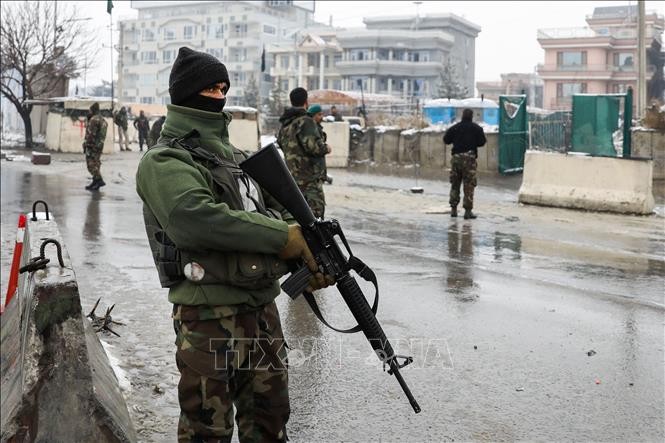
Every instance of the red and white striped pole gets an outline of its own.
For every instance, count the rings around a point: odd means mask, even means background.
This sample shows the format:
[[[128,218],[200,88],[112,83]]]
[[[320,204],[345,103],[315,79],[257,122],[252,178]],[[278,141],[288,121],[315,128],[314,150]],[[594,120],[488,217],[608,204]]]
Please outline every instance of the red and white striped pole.
[[[13,257],[9,275],[8,285],[4,307],[0,306],[0,312],[4,311],[4,309],[9,303],[17,291],[20,264],[22,253],[23,244],[26,222],[27,219],[25,214],[20,214],[19,217],[17,234]]]

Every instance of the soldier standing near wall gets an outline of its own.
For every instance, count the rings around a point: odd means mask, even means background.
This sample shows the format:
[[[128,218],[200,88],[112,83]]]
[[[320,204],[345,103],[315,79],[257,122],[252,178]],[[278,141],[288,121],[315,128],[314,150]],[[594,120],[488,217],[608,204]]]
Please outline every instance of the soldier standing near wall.
[[[323,183],[326,179],[326,171],[325,156],[331,152],[330,148],[325,142],[314,120],[307,112],[307,91],[299,86],[290,92],[291,108],[287,108],[280,119],[281,127],[277,136],[277,140],[284,154],[287,166],[315,216],[323,219],[325,210],[325,199],[323,189]]]
[[[464,219],[474,219],[478,217],[472,212],[475,185],[477,185],[477,148],[486,144],[486,139],[482,127],[472,122],[473,114],[472,109],[464,109],[462,116],[462,121],[454,125],[447,130],[443,139],[445,144],[453,144],[450,178],[451,186],[450,195],[451,217],[457,217],[457,206],[460,201],[460,185],[464,183],[464,197],[463,206],[465,210]]]
[[[105,185],[100,173],[101,161],[101,155],[103,150],[108,124],[100,114],[100,105],[96,102],[90,106],[90,117],[87,122],[85,137],[83,145],[83,151],[86,157],[86,163],[88,170],[92,176],[92,182],[85,187],[86,190],[94,191]]]
[[[128,121],[127,110],[123,105],[120,110],[114,113],[114,123],[118,126],[119,130],[119,143],[121,151],[130,151],[129,145],[129,141],[127,133],[128,125]],[[123,140],[124,144],[125,148],[123,148]]]
[[[133,125],[135,129],[137,129],[139,137],[139,142],[140,150],[142,153],[144,142],[147,146],[147,140],[150,128],[149,122],[145,115],[143,110],[141,110],[139,117],[134,120]]]

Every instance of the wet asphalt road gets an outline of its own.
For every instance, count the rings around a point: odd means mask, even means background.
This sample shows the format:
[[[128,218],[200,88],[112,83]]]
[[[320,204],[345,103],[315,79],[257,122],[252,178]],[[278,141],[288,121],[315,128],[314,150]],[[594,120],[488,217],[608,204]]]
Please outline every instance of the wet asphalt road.
[[[327,215],[340,220],[354,252],[376,271],[382,291],[378,317],[397,352],[414,356],[415,362],[401,371],[424,411],[415,416],[394,378],[383,372],[363,336],[341,336],[319,323],[302,300],[291,301],[284,295],[277,298],[289,347],[292,414],[288,429],[292,442],[363,441],[498,441],[503,440],[662,441],[664,437],[664,323],[665,231],[661,197],[657,216],[639,217],[519,206],[516,202],[519,177],[483,179],[477,191],[478,220],[470,221],[410,210],[398,202],[417,203],[419,198],[446,204],[448,189],[444,180],[424,180],[425,196],[416,196],[402,190],[414,185],[410,179],[334,171],[335,185],[326,188],[329,204]],[[117,329],[122,337],[103,336],[126,379],[125,393],[141,442],[173,442],[178,411],[170,308],[152,265],[133,180],[137,153],[111,156],[106,164],[108,186],[95,195],[81,189],[87,181],[83,163],[73,156],[57,156],[52,166],[37,168],[25,163],[2,161],[2,260],[3,294],[18,213],[29,209],[35,199],[46,199],[59,224],[78,278],[85,312],[102,296],[101,308],[115,303],[114,317],[128,325]],[[335,289],[326,289],[317,297],[331,323],[350,328],[352,321]],[[359,207],[353,203],[362,192],[370,203]],[[372,287],[361,283],[369,297]]]

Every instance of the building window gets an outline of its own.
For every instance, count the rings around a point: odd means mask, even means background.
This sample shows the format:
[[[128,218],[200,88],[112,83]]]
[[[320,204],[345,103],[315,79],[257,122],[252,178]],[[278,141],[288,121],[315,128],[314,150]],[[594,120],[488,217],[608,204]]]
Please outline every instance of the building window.
[[[173,40],[175,40],[176,37],[175,32],[173,29],[169,28],[164,28],[166,29],[163,29],[164,40],[168,41]]]
[[[631,52],[623,52],[621,53],[614,53],[613,58],[614,58],[613,62],[614,66],[619,68],[619,70],[623,70],[630,71],[634,70],[634,54]]]
[[[210,48],[206,49],[206,53],[207,53],[221,60],[223,57],[223,49],[221,48]]]
[[[215,25],[208,25],[207,32],[208,38],[212,38],[219,39],[223,38],[223,25],[221,24],[217,24]]]
[[[153,64],[157,63],[157,58],[156,51],[143,51],[145,52],[141,52],[141,62],[147,64]]]
[[[263,32],[267,34],[274,35],[276,34],[276,29],[274,26],[268,25],[263,25]]]
[[[247,24],[235,24],[233,28],[234,35],[232,36],[237,38],[239,37],[242,38],[247,36],[247,32],[248,28]]]
[[[236,71],[232,73],[231,80],[232,84],[237,85],[244,85],[246,81],[246,73],[241,71]]]
[[[280,68],[283,69],[288,69],[289,67],[289,61],[290,57],[288,56],[280,56]]]
[[[247,49],[245,48],[233,48],[231,54],[231,61],[234,62],[243,62],[247,60]]]
[[[280,82],[280,86],[283,91],[288,91],[289,89],[289,81],[287,80],[283,80]]]
[[[380,60],[389,60],[390,51],[387,49],[378,49],[377,52],[377,59]]]
[[[341,80],[333,80],[332,85],[332,89],[339,90],[341,90]]]
[[[557,83],[557,97],[561,98],[566,97],[570,97],[574,94],[585,93],[587,92],[587,83]]]
[[[394,50],[393,53],[393,60],[402,61],[408,60],[407,59],[408,55],[406,50]]]
[[[338,53],[334,55],[334,61],[335,65],[339,62],[343,61],[342,60],[342,54],[340,53]]]
[[[140,102],[143,104],[153,104],[154,102],[154,98],[152,97],[145,97],[145,96],[140,98]]]
[[[562,70],[578,68],[582,66],[586,66],[587,62],[587,51],[577,51],[573,52],[565,51],[558,51],[557,54],[557,67]]]
[[[367,49],[352,49],[350,52],[350,60],[355,61],[369,60],[369,50]]]
[[[162,53],[162,63],[171,63],[175,58],[175,50],[163,50]]]
[[[311,66],[318,67],[318,54],[308,54],[307,57],[307,66]]]
[[[171,104],[171,101],[170,96],[165,96],[161,98],[162,105],[167,105]]]
[[[183,35],[184,39],[191,39],[195,37],[196,33],[196,26],[190,25],[184,26],[184,30]]]
[[[143,29],[142,34],[142,41],[150,42],[155,40],[155,36],[153,31],[149,29]]]

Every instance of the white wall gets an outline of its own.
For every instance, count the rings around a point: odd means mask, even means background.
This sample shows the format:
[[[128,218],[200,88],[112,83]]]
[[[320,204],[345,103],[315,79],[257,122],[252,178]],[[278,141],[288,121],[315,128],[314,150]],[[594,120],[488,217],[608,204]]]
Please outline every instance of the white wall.
[[[327,167],[332,168],[339,167],[344,168],[348,166],[350,135],[348,122],[324,122],[322,124],[323,129],[326,133],[327,137],[327,143],[331,148],[332,152],[326,156],[326,163]]]

